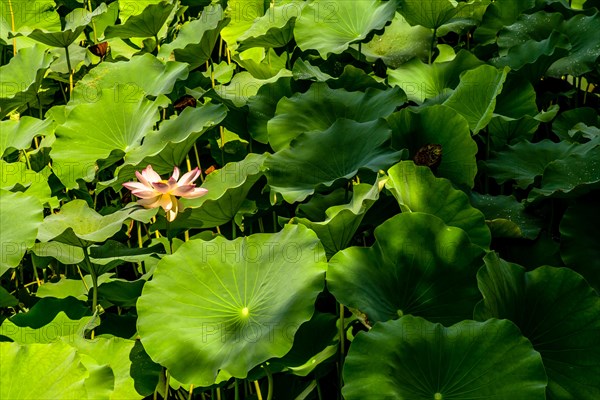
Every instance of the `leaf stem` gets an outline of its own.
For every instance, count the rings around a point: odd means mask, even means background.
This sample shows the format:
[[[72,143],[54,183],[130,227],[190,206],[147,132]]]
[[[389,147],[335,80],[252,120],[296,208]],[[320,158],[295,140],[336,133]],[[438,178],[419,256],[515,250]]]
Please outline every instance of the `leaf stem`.
[[[432,58],[435,45],[437,32],[437,28],[436,27],[433,31],[433,33],[430,47],[429,52],[429,59],[428,63],[431,64],[432,62]]]
[[[65,52],[67,64],[69,72],[69,98],[71,98],[73,89],[73,70],[71,64],[68,46],[65,46]]]
[[[273,394],[274,385],[273,382],[273,377],[271,372],[265,364],[263,367],[264,368],[267,375],[268,386],[267,399],[268,400],[272,400]]]
[[[345,346],[344,323],[345,325],[344,317],[345,307],[341,302],[339,305],[339,310],[340,316],[339,321],[340,325],[339,330],[340,348],[339,365],[339,397],[342,398],[341,390],[343,385],[342,369],[344,361],[345,353]]]

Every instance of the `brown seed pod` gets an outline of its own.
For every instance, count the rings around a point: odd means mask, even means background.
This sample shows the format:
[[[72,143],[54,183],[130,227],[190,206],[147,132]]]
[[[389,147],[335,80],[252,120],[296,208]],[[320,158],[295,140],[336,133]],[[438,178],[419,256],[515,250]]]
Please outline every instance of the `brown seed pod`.
[[[442,146],[438,144],[427,144],[418,150],[413,159],[416,165],[420,165],[429,167],[430,169],[435,170],[440,164],[442,160]]]
[[[189,107],[193,107],[195,108],[197,103],[196,99],[190,95],[185,95],[180,98],[174,103],[174,107],[177,112],[182,112],[185,108]]]
[[[108,49],[108,42],[104,42],[98,43],[88,47],[89,51],[93,54],[99,57],[104,58],[104,57],[107,53]]]

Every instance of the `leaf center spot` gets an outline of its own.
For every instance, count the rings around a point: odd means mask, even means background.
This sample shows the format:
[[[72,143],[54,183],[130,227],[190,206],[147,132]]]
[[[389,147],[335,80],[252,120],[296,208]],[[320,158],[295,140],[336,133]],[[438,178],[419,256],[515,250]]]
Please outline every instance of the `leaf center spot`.
[[[435,393],[434,396],[434,400],[442,400],[443,398],[442,394],[440,393]]]
[[[249,311],[248,307],[245,307],[241,310],[242,316],[247,317],[249,315]]]

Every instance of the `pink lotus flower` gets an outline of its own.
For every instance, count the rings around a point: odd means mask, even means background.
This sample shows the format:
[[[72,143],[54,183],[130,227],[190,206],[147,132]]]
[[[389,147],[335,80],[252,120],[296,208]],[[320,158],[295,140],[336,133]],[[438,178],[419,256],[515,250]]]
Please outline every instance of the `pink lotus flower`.
[[[136,170],[136,176],[139,182],[131,182],[124,183],[122,184],[140,199],[136,202],[146,208],[162,207],[165,211],[167,219],[170,222],[176,218],[178,212],[181,207],[177,197],[182,197],[188,199],[200,197],[206,194],[209,190],[202,188],[197,188],[193,183],[200,175],[200,170],[197,168],[186,173],[179,180],[180,170],[175,166],[172,176],[167,180],[163,180],[158,173],[154,171],[150,164],[141,173]]]

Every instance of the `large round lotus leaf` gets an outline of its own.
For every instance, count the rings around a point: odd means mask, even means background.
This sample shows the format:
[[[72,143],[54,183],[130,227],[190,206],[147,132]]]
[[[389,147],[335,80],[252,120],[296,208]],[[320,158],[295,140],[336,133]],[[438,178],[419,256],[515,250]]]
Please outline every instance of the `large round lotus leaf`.
[[[10,120],[0,121],[0,157],[4,156],[5,151],[11,149],[20,150],[31,148],[32,139],[37,136],[51,134],[53,130],[51,119],[42,120],[27,116],[23,116],[18,121]]]
[[[120,96],[118,91],[111,89],[103,89],[100,93],[98,102],[78,104],[68,114],[66,122],[56,128],[56,140],[52,147],[51,156],[55,163],[55,173],[67,188],[77,187],[77,179],[93,181],[97,167],[97,161],[109,158],[112,152],[128,153],[133,149],[140,146],[145,135],[152,131],[155,124],[159,119],[159,108],[168,105],[166,97],[160,97],[154,101],[145,100],[143,92],[131,93],[131,98],[127,95]],[[111,162],[115,162],[119,159],[112,157]]]
[[[446,324],[451,324],[472,316],[473,307],[481,299],[477,287],[476,274],[482,263],[483,249],[471,243],[467,234],[461,229],[448,226],[438,217],[422,213],[403,213],[389,219],[375,229],[375,244],[370,248],[353,247],[340,251],[331,258],[327,274],[327,287],[339,302],[364,314],[370,323],[395,319],[403,315],[412,314]]]
[[[39,29],[35,29],[27,35],[27,37],[49,46],[66,48],[71,45],[82,33],[85,27],[86,26],[79,26],[72,29],[66,29],[62,31],[46,31]],[[14,36],[21,36],[20,33]],[[9,39],[11,36],[9,33]]]
[[[406,97],[400,88],[382,90],[371,88],[367,89],[364,93],[359,91],[349,92],[343,89],[331,89],[324,83],[314,83],[306,93],[297,93],[289,98],[285,97],[278,102],[275,115],[267,124],[270,145],[276,151],[289,147],[290,142],[302,133],[327,130],[338,118],[345,118],[361,122],[366,122],[389,116],[398,107],[406,102]]]
[[[514,238],[524,238],[534,240],[537,238],[541,230],[543,223],[542,219],[538,216],[527,212],[524,203],[518,201],[514,196],[494,195],[484,195],[473,192],[470,195],[470,200],[473,206],[481,211],[484,215],[493,237]]]
[[[485,127],[491,119],[496,105],[496,98],[502,90],[509,68],[507,67],[501,70],[489,65],[483,65],[465,72],[461,75],[459,84],[453,93],[443,104],[455,110],[468,120],[470,128],[475,135]]]
[[[0,221],[0,246],[1,250],[0,261],[0,276],[4,274],[8,269],[15,267],[19,264],[27,249],[34,245],[38,229],[43,220],[43,209],[42,205],[37,198],[18,192],[14,193],[0,188],[0,208],[1,212]]]
[[[451,19],[455,15],[456,15],[465,4],[457,3],[450,0],[423,0],[418,2],[410,0],[399,0],[399,11],[411,25],[419,25],[431,29],[436,29]]]
[[[222,225],[232,220],[242,205],[251,188],[263,175],[262,166],[267,155],[251,153],[243,161],[228,163],[223,167],[209,174],[201,186],[209,191],[207,195],[194,199],[181,199],[181,205],[192,210],[187,210],[170,225],[174,228],[188,229],[192,227],[208,228]]]
[[[7,38],[11,32],[19,32],[25,34],[29,33],[35,28],[47,30],[61,30],[61,19],[57,10],[55,2],[47,2],[37,3],[33,8],[30,3],[11,0],[0,0],[0,38],[4,43],[11,44],[13,40]],[[34,41],[20,36],[16,41],[17,49],[22,49],[31,47]]]
[[[0,84],[3,90],[0,94],[0,119],[2,119],[12,111],[29,102],[37,102],[36,94],[46,71],[54,59],[52,55],[48,53],[43,46],[37,45],[33,47],[20,49],[14,57],[7,64],[0,67]]]
[[[399,160],[402,152],[393,151],[388,144],[391,134],[388,125],[382,119],[362,123],[346,119],[338,119],[330,128],[322,132],[312,132],[308,134],[302,134],[291,143],[291,147],[280,151],[266,159],[265,164],[268,182],[272,189],[282,194],[283,198],[290,203],[301,201],[314,192],[318,185],[331,186],[336,180],[351,178],[362,168],[374,171],[387,168]]]
[[[263,16],[265,8],[264,9],[265,4],[263,0],[228,0],[225,16],[231,20],[222,30],[221,35],[229,48],[234,51],[237,49],[238,45],[237,39],[253,26],[255,19]],[[263,54],[264,56],[264,50],[258,49]]]
[[[432,99],[441,98],[452,89],[454,89],[459,83],[459,76],[462,72],[474,68],[484,63],[478,59],[471,53],[467,51],[461,50],[452,61],[430,64],[426,64],[416,58],[403,64],[396,69],[387,69],[389,85],[395,85],[402,88],[410,100],[421,103],[426,99]]]
[[[600,293],[600,248],[598,245],[600,238],[598,227],[600,224],[600,214],[598,210],[597,202],[590,198],[587,202],[578,201],[567,209],[560,223],[560,231],[561,235],[560,248],[560,253],[565,265],[581,273],[592,286]]]
[[[270,7],[265,11],[265,15],[254,20],[253,25],[236,39],[240,43],[238,47],[238,51],[243,51],[252,47],[277,48],[285,46],[293,37],[293,29],[296,18],[300,17],[302,9],[306,3],[301,0],[292,0],[284,4]]]
[[[85,382],[89,375],[88,371],[81,362],[81,358],[76,350],[67,344],[60,341],[52,342],[54,343],[21,345],[17,343],[0,342],[0,358],[2,362],[0,373],[2,384],[0,388],[0,399],[88,399]]]
[[[127,207],[104,216],[91,209],[84,200],[77,199],[64,204],[59,212],[46,217],[37,234],[38,241],[46,242],[53,240],[75,246],[86,247],[94,243],[104,242],[119,231],[126,219],[134,217],[133,213],[145,214],[147,211],[138,206]]]
[[[491,237],[490,231],[485,222],[485,217],[481,212],[470,205],[468,196],[463,192],[454,188],[449,180],[442,178],[436,178],[428,167],[415,165],[412,161],[403,161],[388,170],[389,179],[386,183],[386,187],[390,190],[399,203],[402,212],[420,212],[432,214],[440,218],[448,225],[463,229],[469,236],[472,242],[484,248],[489,248]]]
[[[491,60],[494,65],[498,67],[509,66],[512,70],[519,71],[519,75],[527,79],[531,82],[537,82],[554,62],[566,56],[569,52],[567,49],[569,46],[567,37],[557,31],[553,31],[551,35],[546,39],[540,41],[530,40],[510,48],[507,53]]]
[[[113,400],[125,399],[130,400],[139,399],[143,398],[136,390],[134,386],[134,380],[129,373],[133,362],[130,359],[130,354],[136,341],[115,337],[98,337],[93,340],[88,340],[78,336],[68,343],[78,350],[80,354],[88,355],[101,365],[109,365],[114,375],[114,387],[111,391],[110,399]]]
[[[580,76],[592,70],[597,67],[598,58],[600,57],[600,42],[597,38],[597,34],[600,28],[600,12],[594,14],[589,16],[579,14],[564,22],[558,27],[559,31],[567,36],[571,45],[569,55],[553,63],[548,70],[548,75],[558,77],[565,75]]]
[[[277,105],[280,100],[285,97],[291,97],[294,93],[292,86],[292,78],[286,77],[271,83],[261,86],[256,95],[250,98],[247,103],[249,109],[247,118],[248,130],[253,139],[265,144],[268,143],[268,123],[275,115]],[[298,59],[294,65],[294,71],[296,71],[298,65],[302,64],[302,60]]]
[[[314,301],[324,285],[325,254],[315,234],[304,226],[288,225],[281,232],[273,234],[257,234],[231,241],[218,237],[209,242],[195,240],[184,243],[173,255],[163,258],[159,263],[152,280],[145,285],[137,306],[139,316],[138,331],[145,349],[154,361],[168,368],[172,376],[183,383],[204,386],[212,385],[220,369],[238,378],[245,378],[249,370],[270,358],[283,356],[291,349],[295,333],[301,324],[309,320],[314,311]]]
[[[128,18],[122,25],[110,26],[106,28],[105,33],[106,38],[118,37],[123,39],[128,38],[135,38],[154,37],[158,35],[173,10],[174,6],[166,1],[162,1],[158,4],[150,4],[139,14]]]
[[[540,356],[512,323],[500,320],[489,320],[485,322],[464,321],[447,328],[416,317],[406,316],[400,319],[377,324],[368,332],[360,333],[352,343],[343,370],[345,385],[342,392],[346,400],[392,399],[397,400],[463,400],[484,399],[545,400],[546,377]]]
[[[477,170],[476,158],[477,146],[471,135],[467,121],[455,111],[443,105],[438,105],[416,110],[404,109],[392,115],[387,119],[393,131],[392,138],[392,146],[396,149],[408,148],[411,159],[424,146],[430,144],[439,144],[442,148],[442,159],[436,170],[436,175],[447,178],[452,181],[455,185],[472,188]]]
[[[543,174],[540,188],[534,188],[530,193],[528,197],[528,202],[535,202],[547,197],[556,197],[563,198],[576,197],[596,189],[600,188],[600,146],[596,145],[597,141],[579,145],[579,148],[592,147],[588,152],[576,152],[564,158],[550,163],[544,171]]]
[[[489,175],[494,178],[500,183],[512,180],[516,181],[518,187],[525,189],[534,182],[536,177],[541,176],[549,165],[555,161],[565,159],[570,155],[575,154],[584,155],[596,146],[596,143],[590,143],[581,145],[576,143],[575,144],[564,141],[556,143],[548,139],[535,143],[531,143],[526,141],[520,142],[501,151],[493,154],[487,161],[483,162]]]
[[[496,41],[498,32],[505,27],[513,24],[523,12],[530,9],[536,5],[536,0],[499,0],[490,4],[486,10],[481,23],[474,33],[474,39],[481,44],[488,44]]]
[[[317,50],[321,56],[326,59],[330,53],[339,54],[346,50],[351,43],[364,40],[372,30],[381,29],[394,17],[397,5],[397,1],[363,0],[354,1],[336,0],[316,0],[304,6],[301,16],[297,19],[294,30],[294,35],[299,48],[304,51],[312,49]]]
[[[164,63],[147,53],[140,56],[135,56],[131,60],[112,63],[101,63],[89,71],[75,86],[71,99],[71,103],[94,103],[100,99],[102,89],[110,89],[114,91],[113,99],[117,102],[120,94],[123,101],[129,102],[133,99],[137,99],[140,94],[155,96],[170,93],[173,89],[175,82],[187,78],[188,69],[186,64],[170,61]]]
[[[211,55],[220,32],[227,24],[230,20],[227,18],[223,19],[223,11],[220,5],[206,7],[198,19],[186,22],[181,27],[175,39],[165,44],[159,49],[158,56],[167,60],[174,56],[176,60],[188,63],[190,70],[194,69],[203,64],[211,58]]]
[[[368,60],[373,62],[377,59],[382,59],[388,67],[395,68],[408,61],[414,58],[425,59],[427,56],[432,34],[430,30],[420,26],[411,26],[400,13],[396,14],[390,25],[386,27],[383,35],[375,35],[371,41],[366,44],[361,46],[361,50]]]
[[[517,325],[522,333],[541,354],[548,378],[547,398],[551,400],[594,399],[600,398],[600,314],[600,297],[579,274],[567,268],[541,267],[529,272],[517,265],[502,260],[493,252],[485,257],[485,266],[478,274],[479,287],[485,299],[476,308],[474,313],[475,319],[480,320],[491,318],[509,319]]]
[[[346,247],[358,229],[362,221],[365,214],[379,197],[379,181],[373,185],[365,184],[359,184],[353,185],[352,197],[349,203],[345,204],[338,203],[329,207],[322,211],[322,218],[314,218],[312,215],[306,218],[299,216],[292,218],[291,222],[305,225],[316,233],[321,241],[329,258],[338,251]],[[322,199],[321,203],[327,203],[326,199],[312,197],[315,202]],[[338,197],[339,192],[334,192],[333,196]],[[298,210],[301,211],[302,204]],[[344,192],[340,187],[339,191]]]

